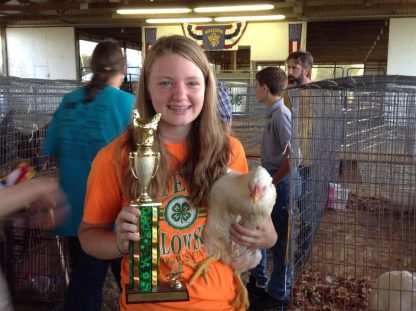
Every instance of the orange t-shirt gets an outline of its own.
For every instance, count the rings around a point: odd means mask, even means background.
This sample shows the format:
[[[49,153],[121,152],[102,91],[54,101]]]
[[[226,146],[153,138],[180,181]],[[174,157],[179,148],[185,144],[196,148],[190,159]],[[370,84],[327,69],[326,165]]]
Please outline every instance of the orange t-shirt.
[[[187,183],[178,172],[169,176],[169,181],[172,185],[162,198],[162,205],[160,211],[160,256],[159,279],[160,283],[168,284],[167,275],[171,270],[172,265],[177,265],[179,257],[183,264],[184,275],[183,280],[189,292],[190,301],[180,302],[126,304],[124,288],[120,298],[120,304],[121,310],[193,310],[213,310],[218,311],[233,310],[231,303],[235,296],[235,284],[231,267],[225,265],[220,261],[216,261],[209,266],[208,285],[202,277],[198,278],[192,286],[187,283],[195,271],[186,262],[197,263],[208,257],[203,246],[202,233],[207,220],[207,207],[197,208],[189,205],[189,191]],[[129,204],[122,196],[116,169],[117,163],[117,151],[121,143],[128,137],[124,134],[99,152],[94,161],[89,175],[83,222],[94,224],[113,223],[122,206]],[[247,163],[244,150],[240,142],[236,138],[230,137],[229,139],[232,152],[229,167],[233,170],[244,173],[248,171]],[[168,151],[174,155],[181,162],[186,156],[186,143],[179,144],[164,144]],[[129,283],[129,256],[123,256],[121,277],[123,285]],[[186,213],[186,217],[179,217],[177,213]],[[125,162],[121,165],[127,165],[127,157],[124,155]],[[179,205],[184,211],[177,211]]]

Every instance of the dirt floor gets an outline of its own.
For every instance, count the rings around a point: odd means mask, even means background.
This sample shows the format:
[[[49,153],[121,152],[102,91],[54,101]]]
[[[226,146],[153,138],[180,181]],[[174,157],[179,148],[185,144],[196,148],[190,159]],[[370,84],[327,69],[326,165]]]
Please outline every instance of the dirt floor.
[[[383,207],[382,202],[371,210],[361,202],[369,200],[351,195],[346,210],[342,211],[331,210],[325,213],[315,240],[310,262],[311,270],[324,271],[329,274],[337,276],[353,276],[358,277],[367,276],[374,279],[384,272],[390,270],[415,270],[415,251],[416,239],[414,214],[390,212],[387,206]]]
[[[327,210],[324,214],[315,237],[309,260],[301,267],[302,271],[296,284],[294,294],[294,310],[367,310],[368,295],[376,279],[385,271],[401,270],[416,271],[416,220],[415,213],[402,213],[391,208],[388,201],[376,198],[361,197],[351,193],[345,210]]]

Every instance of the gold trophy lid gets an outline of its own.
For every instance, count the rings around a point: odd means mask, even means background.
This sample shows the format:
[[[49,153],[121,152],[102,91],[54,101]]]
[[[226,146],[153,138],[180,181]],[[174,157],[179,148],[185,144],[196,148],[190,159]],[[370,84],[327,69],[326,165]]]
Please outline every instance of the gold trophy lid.
[[[161,115],[160,113],[155,114],[151,120],[147,122],[141,118],[139,113],[137,109],[134,109],[132,113],[133,123],[135,130],[139,133],[137,145],[143,147],[152,147],[154,142],[155,133],[156,133],[159,121],[160,121]]]

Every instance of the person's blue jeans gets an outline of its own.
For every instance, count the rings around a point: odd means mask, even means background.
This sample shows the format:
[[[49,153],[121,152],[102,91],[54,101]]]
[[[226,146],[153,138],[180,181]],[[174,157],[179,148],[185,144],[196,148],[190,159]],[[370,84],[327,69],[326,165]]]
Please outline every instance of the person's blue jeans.
[[[262,259],[258,266],[257,266],[251,270],[251,274],[259,285],[267,284],[267,290],[269,295],[276,300],[288,300],[291,290],[291,282],[288,258],[288,253],[286,250],[289,238],[288,233],[289,218],[288,215],[290,192],[290,176],[286,176],[276,187],[277,197],[271,216],[275,229],[278,235],[278,241],[271,249],[273,257],[273,269],[269,280],[267,283],[267,250],[262,250]],[[297,172],[295,173],[296,183],[295,194],[297,198],[300,191],[300,179]]]
[[[266,288],[269,280],[269,277],[267,273],[267,249],[261,249],[261,260],[259,264],[254,268],[251,270],[251,274],[254,279],[255,279],[257,287]]]
[[[67,237],[68,244],[70,272],[70,279],[66,294],[64,308],[65,311],[76,311],[80,310],[97,311],[101,311],[102,299],[102,292],[108,269],[108,265],[111,264],[112,271],[120,287],[120,279],[121,259],[109,260],[101,260],[86,254],[82,249],[78,237]]]

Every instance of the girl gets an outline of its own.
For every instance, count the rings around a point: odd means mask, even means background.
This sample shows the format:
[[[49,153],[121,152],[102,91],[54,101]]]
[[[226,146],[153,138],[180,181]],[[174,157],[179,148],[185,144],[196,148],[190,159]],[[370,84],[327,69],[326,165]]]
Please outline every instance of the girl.
[[[87,254],[82,250],[78,236],[78,229],[82,219],[88,175],[94,158],[98,151],[124,132],[131,120],[131,112],[135,99],[133,95],[119,89],[122,84],[126,67],[126,61],[119,43],[111,39],[107,39],[98,43],[93,52],[91,61],[92,79],[88,84],[69,93],[62,100],[49,125],[43,149],[44,153],[55,156],[58,162],[59,172],[59,182],[69,201],[70,211],[62,223],[58,226],[56,231],[60,236],[64,236],[68,244],[70,269],[71,273],[65,299],[64,311],[91,310],[100,311],[102,302],[102,290],[110,263],[116,279],[120,277],[120,260],[106,261],[100,260]]]
[[[160,213],[160,269],[159,279],[161,283],[168,283],[167,274],[181,263],[184,271],[183,281],[189,292],[190,300],[183,302],[170,302],[139,304],[126,304],[124,292],[120,299],[121,310],[232,310],[231,303],[236,295],[232,269],[219,261],[211,264],[207,283],[201,277],[191,286],[187,282],[193,274],[195,264],[207,258],[201,238],[208,212],[206,206],[211,185],[230,168],[240,172],[247,172],[247,163],[241,143],[236,139],[225,134],[217,110],[215,81],[204,52],[194,41],[182,36],[161,37],[152,47],[144,62],[138,88],[136,107],[143,119],[147,120],[161,112],[161,116],[153,148],[161,154],[161,162],[156,177],[150,182],[149,191],[152,198],[162,202]],[[128,251],[129,241],[141,241],[137,231],[138,208],[128,206],[138,193],[138,183],[131,174],[128,164],[128,155],[135,147],[135,134],[130,130],[101,151],[94,160],[89,180],[83,220],[80,227],[80,238],[82,246],[87,253],[102,259],[110,259],[123,256],[122,271],[122,285],[128,284],[129,262]],[[236,223],[230,231],[234,241],[257,248],[270,247],[276,242],[277,236],[270,219],[261,229],[249,230]],[[112,232],[112,225],[115,219],[117,232]]]

